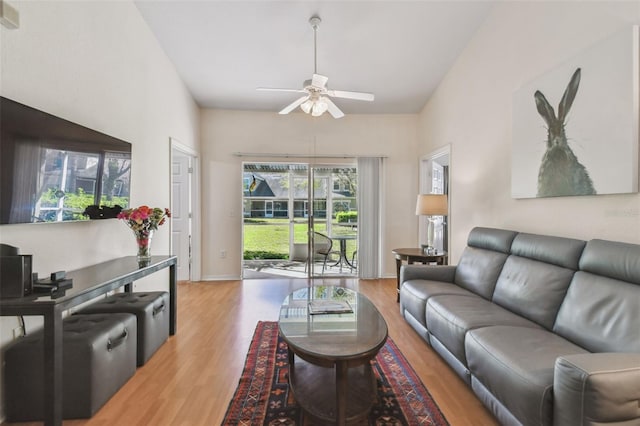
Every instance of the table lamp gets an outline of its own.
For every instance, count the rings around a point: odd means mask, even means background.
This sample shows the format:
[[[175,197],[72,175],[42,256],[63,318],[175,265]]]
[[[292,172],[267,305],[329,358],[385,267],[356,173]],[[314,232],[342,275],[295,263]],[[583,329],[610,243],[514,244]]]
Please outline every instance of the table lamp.
[[[428,221],[427,234],[427,243],[426,247],[422,246],[426,254],[432,254],[436,252],[434,246],[434,228],[435,224],[433,220],[433,216],[444,216],[448,215],[448,200],[446,194],[419,194],[417,198],[416,215],[422,215],[427,216]]]

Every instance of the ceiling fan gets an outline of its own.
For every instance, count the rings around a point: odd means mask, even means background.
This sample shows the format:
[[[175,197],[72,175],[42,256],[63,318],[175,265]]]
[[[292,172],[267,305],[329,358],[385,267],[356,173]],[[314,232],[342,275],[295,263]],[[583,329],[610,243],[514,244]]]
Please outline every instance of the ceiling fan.
[[[313,16],[308,20],[314,31],[314,74],[310,80],[305,80],[302,89],[268,88],[259,87],[257,90],[262,91],[274,91],[304,93],[304,95],[282,109],[278,114],[288,114],[299,106],[304,112],[313,116],[319,116],[327,111],[335,118],[342,118],[344,114],[329,97],[340,98],[368,101],[373,101],[375,96],[371,93],[357,92],[329,89],[327,86],[328,77],[317,73],[317,30],[321,20],[318,16]]]

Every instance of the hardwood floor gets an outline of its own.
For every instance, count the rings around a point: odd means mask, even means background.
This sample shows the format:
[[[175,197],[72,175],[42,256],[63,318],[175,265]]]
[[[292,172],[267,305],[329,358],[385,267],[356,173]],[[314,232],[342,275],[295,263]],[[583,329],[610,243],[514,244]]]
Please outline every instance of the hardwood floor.
[[[64,421],[64,425],[216,425],[221,423],[242,371],[247,350],[257,322],[261,320],[277,321],[280,304],[289,293],[313,282],[305,279],[270,279],[258,280],[180,283],[178,287],[178,330],[114,397],[92,419]],[[497,423],[462,381],[401,317],[396,299],[395,280],[316,279],[315,284],[340,285],[362,292],[375,304],[387,322],[390,335],[425,384],[452,426],[475,425],[489,426]],[[20,423],[26,425],[40,423]]]

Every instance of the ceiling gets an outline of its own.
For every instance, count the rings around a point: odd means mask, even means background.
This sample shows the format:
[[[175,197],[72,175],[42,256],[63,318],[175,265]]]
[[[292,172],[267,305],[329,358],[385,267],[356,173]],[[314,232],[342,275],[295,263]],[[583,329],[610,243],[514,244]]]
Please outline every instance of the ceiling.
[[[308,21],[311,16],[318,15],[322,20],[317,33],[317,72],[329,77],[328,88],[375,93],[375,102],[333,99],[346,114],[394,114],[419,112],[491,10],[492,3],[488,1],[399,1],[299,1],[137,0],[135,4],[200,107],[240,110],[278,111],[301,95],[296,93],[258,92],[256,87],[301,88],[304,80],[310,79],[314,71],[313,30]]]

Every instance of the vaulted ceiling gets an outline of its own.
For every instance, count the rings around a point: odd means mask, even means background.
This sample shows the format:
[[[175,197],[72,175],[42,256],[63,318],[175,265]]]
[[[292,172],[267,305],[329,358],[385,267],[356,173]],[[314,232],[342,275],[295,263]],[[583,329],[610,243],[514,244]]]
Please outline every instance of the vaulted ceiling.
[[[335,103],[346,113],[418,113],[491,10],[492,2],[476,1],[297,1],[138,0],[136,5],[200,107],[224,109],[278,111],[298,97],[297,93],[257,92],[256,87],[301,88],[304,80],[310,79],[314,70],[313,30],[308,21],[315,14],[322,19],[317,34],[317,72],[329,77],[328,88],[375,93],[374,103],[334,98]]]

